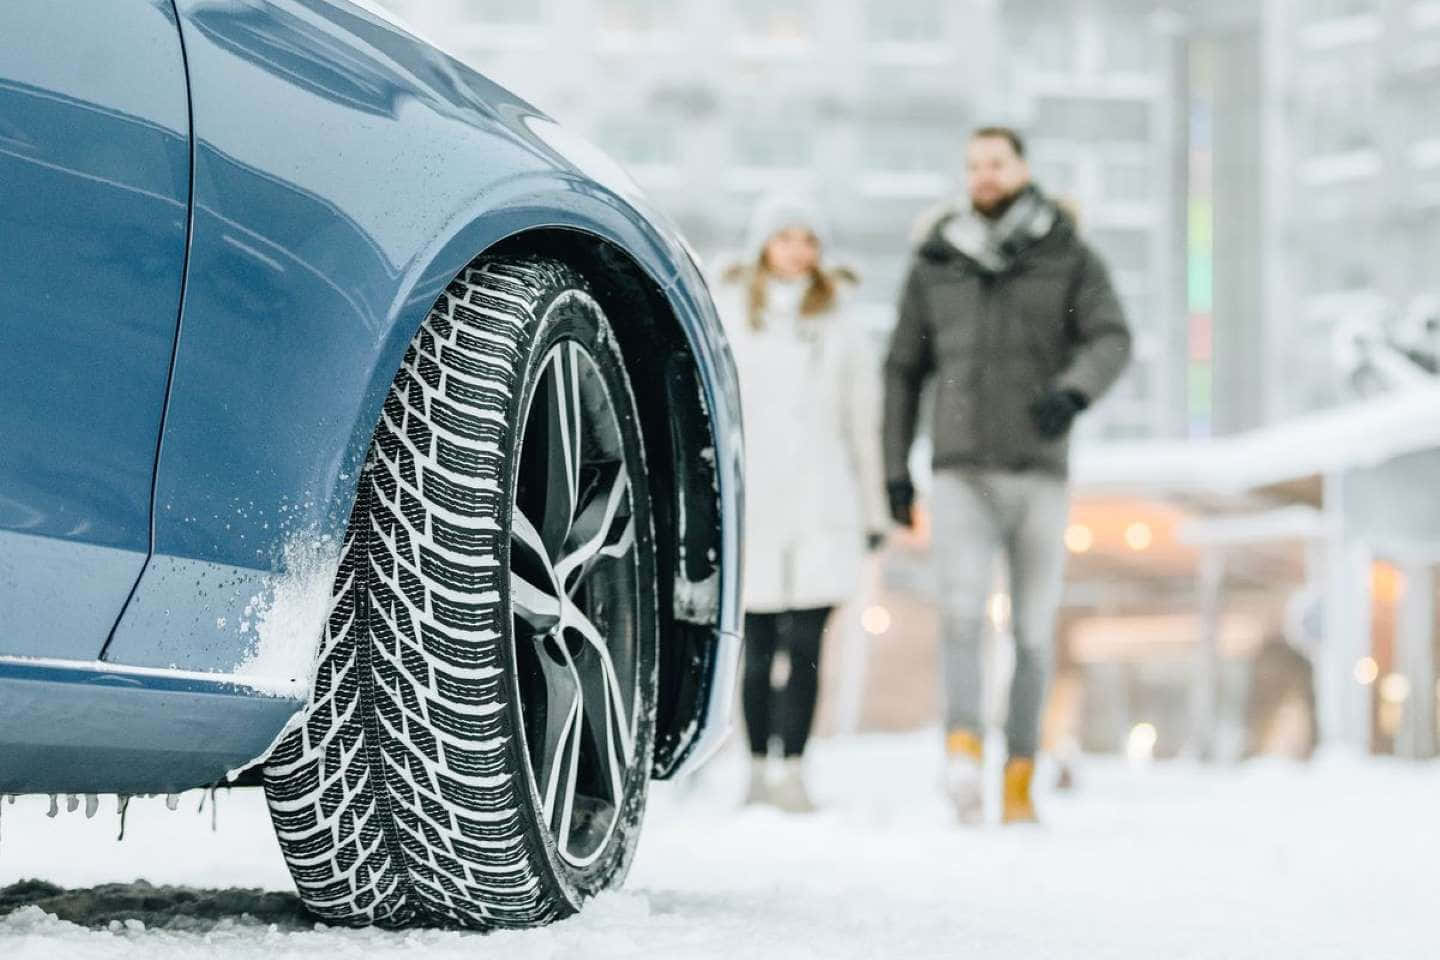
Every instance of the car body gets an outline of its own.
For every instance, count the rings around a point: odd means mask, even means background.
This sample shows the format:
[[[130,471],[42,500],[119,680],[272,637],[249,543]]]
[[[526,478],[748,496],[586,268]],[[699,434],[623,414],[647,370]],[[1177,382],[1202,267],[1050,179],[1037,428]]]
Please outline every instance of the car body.
[[[371,9],[340,0],[21,0],[0,10],[0,625],[0,793],[166,793],[218,783],[263,759],[305,701],[331,582],[365,453],[390,382],[430,305],[467,263],[488,250],[546,254],[574,265],[594,279],[626,352],[645,427],[663,591],[654,775],[666,778],[710,753],[728,726],[739,641],[741,438],[734,369],[699,270],[680,239],[611,162],[528,104]]]

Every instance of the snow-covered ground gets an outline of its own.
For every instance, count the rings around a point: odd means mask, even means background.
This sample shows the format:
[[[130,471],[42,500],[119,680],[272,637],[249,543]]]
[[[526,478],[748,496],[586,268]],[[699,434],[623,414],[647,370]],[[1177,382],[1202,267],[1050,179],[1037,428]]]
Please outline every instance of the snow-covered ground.
[[[1045,798],[1043,828],[956,828],[936,795],[936,736],[865,736],[816,744],[813,782],[826,811],[806,818],[736,807],[744,758],[727,753],[698,779],[656,787],[639,858],[624,891],[597,899],[580,917],[542,930],[481,935],[441,931],[388,932],[273,928],[238,917],[181,931],[123,923],[96,930],[61,921],[29,905],[0,920],[0,956],[8,960],[195,957],[266,958],[341,956],[451,958],[796,958],[951,957],[1220,958],[1432,958],[1440,955],[1435,906],[1440,880],[1440,766],[1328,758],[1308,767],[1266,762],[1221,772],[1176,764],[1137,769],[1112,761],[1085,761],[1073,793]],[[67,887],[136,880],[201,887],[291,889],[258,790],[220,793],[216,832],[191,793],[172,814],[161,799],[132,801],[124,843],[116,843],[113,797],[92,821],[79,812],[46,819],[47,798],[20,798],[0,819],[0,887],[33,876]]]

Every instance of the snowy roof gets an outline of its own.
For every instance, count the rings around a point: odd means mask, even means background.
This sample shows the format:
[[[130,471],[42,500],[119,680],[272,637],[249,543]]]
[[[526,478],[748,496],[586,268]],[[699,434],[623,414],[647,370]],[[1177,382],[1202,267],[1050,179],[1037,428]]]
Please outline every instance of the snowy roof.
[[[1440,448],[1440,387],[1424,387],[1384,396],[1340,408],[1301,416],[1272,426],[1230,436],[1204,440],[1135,442],[1096,444],[1078,448],[1072,466],[1073,485],[1084,491],[1204,492],[1230,494],[1328,473],[1374,466],[1407,453]]]

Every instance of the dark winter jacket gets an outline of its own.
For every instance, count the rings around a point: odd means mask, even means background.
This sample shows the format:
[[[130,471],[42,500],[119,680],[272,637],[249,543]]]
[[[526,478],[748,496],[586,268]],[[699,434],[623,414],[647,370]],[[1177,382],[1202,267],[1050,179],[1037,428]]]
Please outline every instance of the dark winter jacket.
[[[1113,384],[1127,363],[1132,339],[1102,260],[1078,236],[1071,220],[1061,215],[998,272],[991,272],[946,240],[947,217],[936,224],[918,250],[905,283],[899,313],[885,365],[884,450],[888,481],[908,480],[907,459],[915,431],[920,392],[927,378],[936,377],[933,462],[938,467],[969,466],[1021,471],[1036,470],[1062,476],[1067,472],[1068,435],[1046,440],[1032,421],[1029,406],[1049,391],[1070,389],[1093,403]]]

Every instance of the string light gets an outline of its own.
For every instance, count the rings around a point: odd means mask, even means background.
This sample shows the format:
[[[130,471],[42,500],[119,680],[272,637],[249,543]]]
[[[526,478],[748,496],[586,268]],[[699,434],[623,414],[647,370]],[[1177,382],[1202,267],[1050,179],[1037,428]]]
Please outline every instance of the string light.
[[[1152,723],[1142,722],[1135,725],[1130,732],[1127,739],[1126,750],[1127,757],[1134,763],[1144,763],[1153,759],[1154,749],[1158,740],[1158,731]]]
[[[887,608],[879,605],[873,605],[866,608],[861,615],[861,624],[865,631],[874,636],[882,635],[888,631],[892,624],[892,617]]]
[[[1091,550],[1094,544],[1094,534],[1088,526],[1081,524],[1071,524],[1065,531],[1064,541],[1068,550],[1073,553],[1082,554]]]
[[[1137,552],[1147,550],[1153,543],[1153,532],[1149,525],[1139,520],[1130,524],[1125,530],[1124,537],[1127,544],[1131,549]]]
[[[1355,680],[1362,685],[1368,686],[1374,683],[1379,675],[1379,667],[1377,662],[1373,657],[1365,656],[1356,661],[1353,672]]]
[[[1389,673],[1382,679],[1380,686],[1380,695],[1383,700],[1389,703],[1400,704],[1405,702],[1410,694],[1410,683],[1409,678],[1402,674],[1396,673]]]

